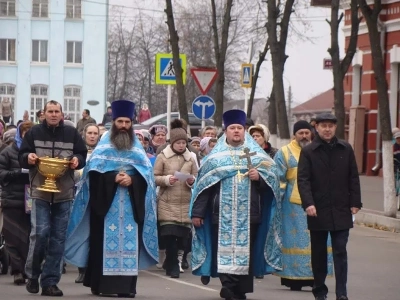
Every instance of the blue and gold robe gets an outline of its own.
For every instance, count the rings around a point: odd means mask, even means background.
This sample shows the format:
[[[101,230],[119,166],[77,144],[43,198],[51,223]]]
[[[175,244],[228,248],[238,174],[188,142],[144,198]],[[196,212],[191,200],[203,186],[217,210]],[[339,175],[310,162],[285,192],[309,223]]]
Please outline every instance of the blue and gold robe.
[[[123,171],[130,175],[138,173],[143,177],[147,184],[147,188],[145,196],[144,221],[142,235],[142,241],[139,241],[138,225],[134,219],[134,213],[127,187],[118,186],[110,208],[104,219],[103,268],[103,275],[137,276],[139,269],[145,269],[157,263],[158,257],[157,216],[155,186],[153,168],[138,139],[134,139],[134,143],[131,149],[126,151],[117,151],[111,143],[109,133],[101,140],[91,155],[84,169],[81,180],[78,184],[77,192],[74,202],[73,209],[68,227],[65,251],[65,260],[78,267],[86,267],[88,262],[90,227],[90,210],[88,206],[90,197],[89,180],[89,171],[95,171],[102,174],[113,171]],[[143,246],[139,254],[139,245]]]
[[[213,269],[212,262],[212,221],[211,210],[208,211],[204,219],[204,223],[201,227],[193,229],[192,250],[192,271],[194,275],[216,277],[220,273],[243,275],[249,274],[249,263],[250,255],[253,255],[253,273],[257,276],[271,273],[282,269],[281,260],[281,239],[280,235],[281,225],[281,207],[279,199],[279,183],[275,163],[259,146],[247,132],[244,145],[233,149],[227,144],[225,134],[221,137],[212,151],[204,158],[198,174],[192,196],[190,212],[199,195],[206,189],[220,182],[220,204],[218,238],[218,270]],[[260,201],[263,201],[262,222],[259,226],[253,248],[250,254],[250,182],[248,175],[240,180],[237,176],[239,172],[243,174],[248,171],[246,159],[237,159],[245,147],[249,148],[251,152],[256,152],[255,156],[251,156],[251,162],[257,169],[262,178],[270,188],[268,193],[261,195]]]
[[[280,193],[282,201],[282,240],[283,246],[282,251],[282,255],[283,270],[276,273],[280,277],[288,279],[301,280],[313,280],[313,275],[311,267],[311,252],[310,235],[307,226],[307,221],[306,214],[301,205],[301,200],[297,186],[297,167],[300,154],[301,148],[296,140],[292,140],[288,145],[282,147],[276,154],[274,159],[276,163],[280,181]],[[332,275],[332,250],[330,246],[330,240],[329,238],[328,257],[328,274]]]

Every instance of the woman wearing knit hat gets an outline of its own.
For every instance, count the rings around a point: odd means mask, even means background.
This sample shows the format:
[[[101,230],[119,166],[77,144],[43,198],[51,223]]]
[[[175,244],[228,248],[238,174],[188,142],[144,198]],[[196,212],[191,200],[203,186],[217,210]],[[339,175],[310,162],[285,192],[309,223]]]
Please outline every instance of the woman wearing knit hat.
[[[261,124],[257,124],[257,125],[249,127],[248,132],[264,151],[273,159],[278,149],[272,147],[270,143],[268,142],[270,137],[270,133],[268,129],[265,125]]]
[[[152,148],[153,148],[155,154],[157,152],[157,148],[160,146],[165,144],[166,142],[166,136],[168,132],[168,130],[166,126],[161,124],[158,124],[151,127],[150,126],[149,132],[151,135],[151,139],[149,143]]]
[[[189,145],[190,145],[195,149],[198,151],[200,150],[200,146],[201,138],[199,137],[192,137],[190,142]]]
[[[170,133],[170,144],[157,156],[154,168],[154,172],[156,183],[160,188],[158,195],[158,220],[160,224],[160,229],[159,234],[164,240],[166,244],[166,257],[164,265],[166,270],[166,274],[172,278],[179,278],[181,264],[186,242],[191,230],[191,221],[189,218],[189,207],[191,196],[191,189],[198,171],[195,160],[187,148],[187,132],[176,123]],[[175,176],[176,171],[190,176],[185,180],[179,178]]]

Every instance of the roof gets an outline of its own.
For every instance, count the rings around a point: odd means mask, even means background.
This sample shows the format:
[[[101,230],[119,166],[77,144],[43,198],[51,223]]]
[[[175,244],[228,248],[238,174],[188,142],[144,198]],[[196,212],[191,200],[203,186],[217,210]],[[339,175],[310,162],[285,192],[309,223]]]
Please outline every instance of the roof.
[[[334,93],[333,89],[330,89],[326,91],[297,106],[292,109],[292,114],[307,113],[319,112],[326,111],[331,111],[334,105]]]

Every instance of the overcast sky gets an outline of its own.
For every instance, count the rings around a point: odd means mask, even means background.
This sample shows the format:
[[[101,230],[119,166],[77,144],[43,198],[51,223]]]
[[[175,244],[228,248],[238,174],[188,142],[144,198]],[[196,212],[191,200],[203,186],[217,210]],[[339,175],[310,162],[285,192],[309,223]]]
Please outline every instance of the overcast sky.
[[[329,26],[325,20],[330,18],[330,10],[322,8],[307,8],[300,11],[309,26],[306,35],[310,40],[306,39],[300,40],[294,37],[290,40],[286,51],[289,57],[285,65],[285,72],[284,79],[286,88],[291,84],[293,95],[293,107],[308,100],[312,97],[329,89],[333,86],[333,78],[331,70],[323,70],[323,59],[329,57],[327,50],[330,45],[330,30]],[[141,12],[151,15],[165,18],[165,14],[156,11],[163,10],[165,6],[165,1],[161,0],[110,0],[110,4],[115,5],[122,5],[125,12],[130,15],[134,15],[138,8],[150,9]],[[272,83],[272,72],[270,63],[268,62],[263,64],[260,83],[257,87],[257,97],[266,97],[269,95]],[[343,57],[344,37],[340,29],[340,38],[342,55]],[[303,28],[299,21],[294,21],[294,25]],[[239,66],[238,67],[238,78],[240,77]]]

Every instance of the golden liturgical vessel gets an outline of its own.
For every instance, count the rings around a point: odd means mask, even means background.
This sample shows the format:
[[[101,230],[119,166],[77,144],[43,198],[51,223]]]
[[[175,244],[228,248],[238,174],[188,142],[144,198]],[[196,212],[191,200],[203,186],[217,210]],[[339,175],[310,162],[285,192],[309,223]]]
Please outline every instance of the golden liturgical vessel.
[[[57,187],[56,183],[56,179],[62,176],[69,167],[70,161],[66,159],[54,158],[47,157],[38,158],[37,166],[39,173],[46,177],[44,184],[37,188],[38,190],[48,192],[58,193],[61,191]]]

